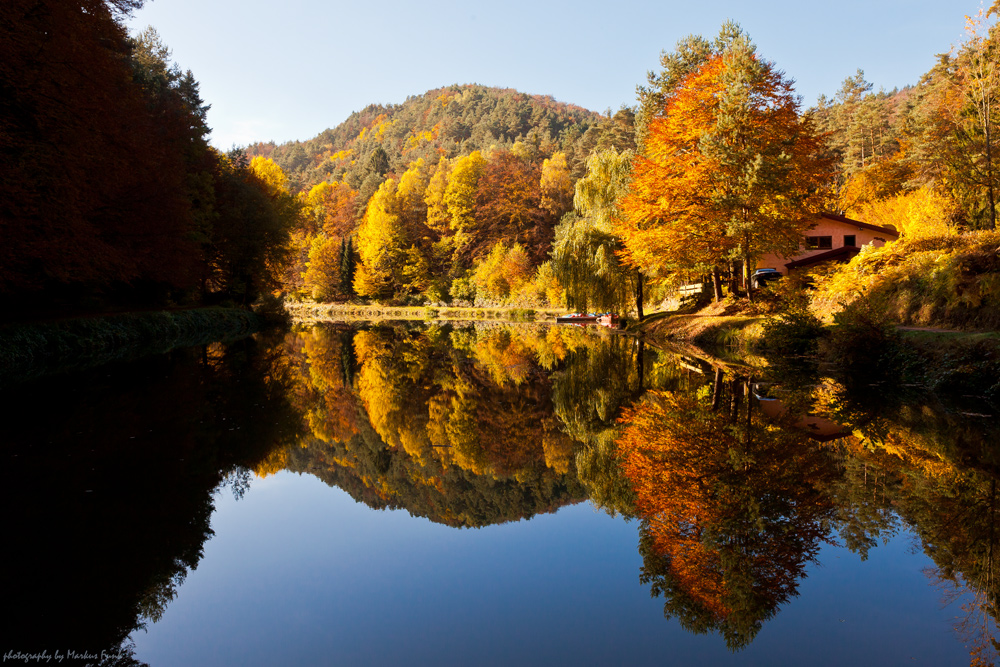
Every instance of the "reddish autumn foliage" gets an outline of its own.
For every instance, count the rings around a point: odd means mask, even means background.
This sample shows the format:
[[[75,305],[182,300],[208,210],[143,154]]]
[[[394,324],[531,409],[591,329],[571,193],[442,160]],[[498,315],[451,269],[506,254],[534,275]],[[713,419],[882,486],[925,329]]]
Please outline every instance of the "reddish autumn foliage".
[[[0,6],[0,149],[0,219],[0,293],[24,295],[58,287],[110,288],[113,284],[164,283],[179,286],[193,285],[197,250],[190,237],[190,202],[186,199],[184,153],[177,147],[190,137],[185,110],[154,105],[135,82],[127,58],[128,48],[124,27],[113,19],[112,10],[128,9],[141,3],[107,3],[94,0],[72,3],[8,0]]]
[[[476,195],[474,235],[467,253],[472,257],[481,257],[499,242],[520,243],[528,252],[534,263],[539,263],[546,255],[553,239],[553,226],[549,214],[541,208],[541,170],[539,164],[526,161],[509,151],[499,151],[491,154],[479,180]]]
[[[807,563],[816,557],[820,544],[829,538],[828,520],[833,506],[821,491],[821,481],[835,470],[818,447],[810,445],[804,433],[780,429],[766,422],[748,401],[745,413],[735,392],[732,412],[710,409],[692,398],[652,391],[648,401],[621,413],[622,434],[617,441],[623,471],[635,490],[637,514],[643,519],[644,542],[647,549],[644,578],[667,597],[665,611],[693,628],[719,630],[733,649],[747,644],[776,609],[794,595]]]

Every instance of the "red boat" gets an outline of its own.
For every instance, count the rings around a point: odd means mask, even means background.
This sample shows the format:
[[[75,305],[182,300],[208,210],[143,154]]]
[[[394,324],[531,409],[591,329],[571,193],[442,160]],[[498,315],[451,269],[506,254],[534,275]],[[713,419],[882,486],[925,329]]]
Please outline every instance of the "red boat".
[[[593,314],[585,314],[576,313],[566,316],[557,317],[556,323],[581,324],[597,324],[608,327],[617,328],[620,323],[620,317],[616,314],[611,313]]]

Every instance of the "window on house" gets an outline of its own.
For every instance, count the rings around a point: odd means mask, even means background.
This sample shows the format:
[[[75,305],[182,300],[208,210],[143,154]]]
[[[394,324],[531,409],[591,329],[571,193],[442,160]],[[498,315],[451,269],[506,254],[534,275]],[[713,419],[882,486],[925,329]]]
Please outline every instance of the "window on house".
[[[806,239],[806,248],[810,250],[817,249],[832,249],[832,236],[808,236]]]
[[[856,247],[856,235],[844,235],[844,246],[852,247]]]

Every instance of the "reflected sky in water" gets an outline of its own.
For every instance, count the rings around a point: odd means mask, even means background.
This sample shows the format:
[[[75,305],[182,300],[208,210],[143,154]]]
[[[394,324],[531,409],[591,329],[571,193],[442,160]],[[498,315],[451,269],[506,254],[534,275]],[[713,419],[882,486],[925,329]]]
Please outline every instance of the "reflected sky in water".
[[[152,665],[395,664],[807,664],[961,665],[969,659],[949,626],[954,608],[940,608],[940,595],[921,571],[931,561],[912,549],[912,537],[903,536],[873,550],[865,563],[844,548],[826,547],[800,587],[800,594],[767,624],[748,649],[733,655],[716,635],[692,635],[662,618],[662,603],[639,584],[638,523],[610,517],[585,502],[525,521],[462,531],[409,516],[404,510],[374,511],[309,476],[282,473],[253,483],[242,501],[222,493],[211,523],[216,534],[205,546],[205,557],[160,622],[134,634],[138,657]]]

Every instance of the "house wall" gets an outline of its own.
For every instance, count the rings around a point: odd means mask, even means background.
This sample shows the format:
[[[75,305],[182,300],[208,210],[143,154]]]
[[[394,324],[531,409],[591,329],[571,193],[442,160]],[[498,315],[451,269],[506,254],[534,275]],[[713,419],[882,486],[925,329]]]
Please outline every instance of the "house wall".
[[[855,235],[857,248],[872,242],[878,247],[897,238],[882,232],[862,228],[839,221],[826,218],[820,218],[812,229],[806,232],[805,236],[832,236],[832,248],[806,250],[804,239],[798,253],[790,257],[784,257],[770,253],[763,256],[759,259],[755,268],[773,268],[784,274],[788,273],[785,263],[826,252],[830,250],[844,247],[844,235]]]

